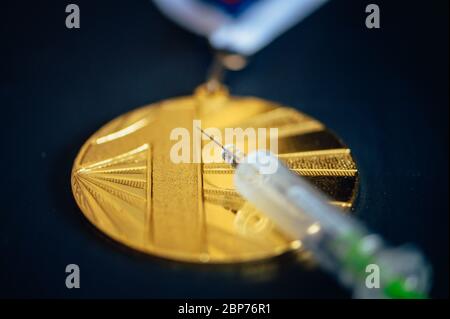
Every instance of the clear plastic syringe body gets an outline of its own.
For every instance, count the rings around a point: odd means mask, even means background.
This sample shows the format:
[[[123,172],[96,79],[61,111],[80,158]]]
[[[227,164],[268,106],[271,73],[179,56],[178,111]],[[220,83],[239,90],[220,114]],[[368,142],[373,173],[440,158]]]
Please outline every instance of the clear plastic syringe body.
[[[306,248],[312,252],[320,265],[337,275],[340,281],[353,289],[354,296],[360,298],[420,298],[425,296],[429,281],[429,268],[421,254],[413,247],[388,248],[379,236],[369,233],[365,227],[354,218],[342,213],[339,209],[329,204],[329,199],[303,178],[292,172],[274,156],[266,151],[258,151],[250,154],[236,165],[234,180],[237,191],[276,224],[284,232],[294,239],[298,239]],[[379,285],[368,276],[373,271],[378,270],[382,274]],[[368,277],[373,282],[366,282]]]

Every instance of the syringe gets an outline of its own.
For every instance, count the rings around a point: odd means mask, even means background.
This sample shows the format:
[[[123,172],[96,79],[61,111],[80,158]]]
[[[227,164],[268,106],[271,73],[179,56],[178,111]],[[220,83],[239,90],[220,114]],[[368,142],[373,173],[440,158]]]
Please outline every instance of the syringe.
[[[234,181],[237,191],[276,224],[280,230],[293,238],[300,240],[306,249],[312,252],[316,260],[323,268],[336,275],[339,281],[353,290],[354,298],[405,298],[409,299],[426,298],[429,287],[431,268],[418,250],[411,246],[388,247],[378,235],[370,233],[356,218],[344,214],[329,204],[328,198],[301,177],[293,173],[272,154],[266,151],[255,151],[245,157],[233,145],[223,146],[211,136],[201,130],[207,136],[222,148],[224,160],[235,168]]]

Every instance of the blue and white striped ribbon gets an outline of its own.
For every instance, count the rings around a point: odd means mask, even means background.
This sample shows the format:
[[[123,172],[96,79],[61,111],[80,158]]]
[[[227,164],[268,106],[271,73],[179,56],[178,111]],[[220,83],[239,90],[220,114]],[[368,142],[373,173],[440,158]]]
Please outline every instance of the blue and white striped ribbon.
[[[186,29],[203,36],[207,37],[213,47],[217,49],[226,50],[245,55],[251,55],[263,48],[284,32],[305,18],[328,0],[153,0],[159,9],[166,15]]]

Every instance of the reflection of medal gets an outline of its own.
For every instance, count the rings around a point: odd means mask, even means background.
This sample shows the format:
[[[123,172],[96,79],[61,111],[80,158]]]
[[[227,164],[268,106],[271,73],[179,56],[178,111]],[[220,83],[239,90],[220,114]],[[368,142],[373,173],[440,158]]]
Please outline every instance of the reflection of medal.
[[[197,262],[233,262],[260,259],[276,255],[295,247],[296,244],[278,232],[271,222],[261,215],[235,192],[232,181],[232,171],[226,164],[174,163],[168,158],[174,142],[169,139],[172,128],[185,128],[193,134],[192,122],[196,119],[201,120],[204,127],[265,128],[277,127],[279,131],[278,149],[279,155],[289,167],[300,175],[305,176],[334,199],[334,204],[344,208],[350,207],[355,197],[357,182],[357,170],[349,150],[319,122],[295,110],[253,97],[239,97],[229,96],[227,90],[214,79],[205,85],[198,88],[194,95],[166,100],[134,110],[115,119],[100,129],[84,144],[75,161],[72,173],[72,189],[77,202],[85,216],[99,229],[123,244],[144,252],[172,259]]]

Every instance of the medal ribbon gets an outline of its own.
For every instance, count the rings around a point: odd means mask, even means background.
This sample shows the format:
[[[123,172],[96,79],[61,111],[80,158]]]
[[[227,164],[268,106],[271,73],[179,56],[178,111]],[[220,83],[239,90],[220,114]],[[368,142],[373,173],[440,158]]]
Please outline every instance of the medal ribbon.
[[[218,50],[224,50],[248,56],[253,54],[262,49],[287,30],[308,16],[328,0],[152,0],[163,13],[183,27],[195,33],[207,37],[211,45]]]

